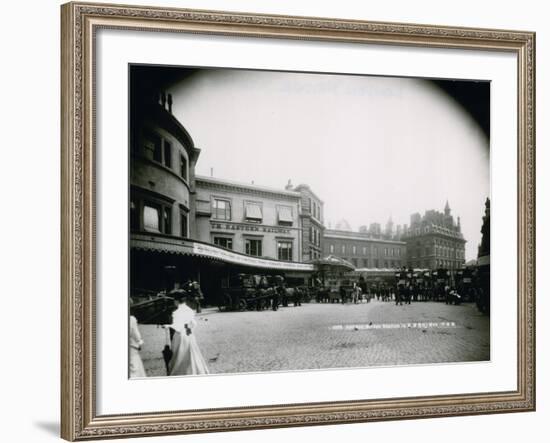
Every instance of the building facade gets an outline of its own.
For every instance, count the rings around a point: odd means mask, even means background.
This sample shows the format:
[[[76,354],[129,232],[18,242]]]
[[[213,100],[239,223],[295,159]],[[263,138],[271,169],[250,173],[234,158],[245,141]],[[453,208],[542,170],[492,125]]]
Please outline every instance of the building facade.
[[[315,268],[312,264],[301,262],[302,228],[300,216],[302,196],[300,192],[234,183],[229,181],[195,176],[195,168],[200,152],[188,132],[172,114],[172,96],[138,81],[132,87],[131,114],[129,209],[130,247],[130,296],[137,297],[180,288],[189,279],[199,282],[207,303],[214,304],[220,299],[224,283],[235,273],[283,274],[286,278],[306,282]]]
[[[423,217],[419,213],[411,214],[410,225],[403,233],[402,238],[407,244],[407,266],[411,267],[436,269],[443,268],[454,270],[461,268],[465,262],[465,240],[461,231],[460,216],[454,221],[448,201],[443,212],[432,210],[426,211]]]
[[[351,263],[357,268],[374,268],[378,269],[387,268],[400,268],[406,265],[407,261],[407,252],[406,243],[398,240],[387,240],[380,238],[375,238],[367,232],[358,232],[327,229],[324,232],[324,255],[334,255],[344,259]]]
[[[284,261],[303,261],[302,252],[302,228],[300,219],[302,196],[299,192],[241,183],[212,177],[196,176],[196,239],[251,256],[268,258]]]
[[[302,231],[302,260],[305,261],[315,260],[321,257],[323,253],[323,243],[325,227],[323,221],[323,201],[313,192],[309,186],[305,184],[301,184],[293,188],[289,181],[286,190],[293,190],[301,195],[301,203],[300,220]]]
[[[170,95],[155,90],[139,98],[140,102],[132,105],[132,127],[130,151],[130,230],[134,233],[147,233],[186,238],[194,235],[193,224],[189,222],[194,219],[194,169],[199,156],[200,150],[195,147],[192,138],[186,130],[172,114],[172,100]]]

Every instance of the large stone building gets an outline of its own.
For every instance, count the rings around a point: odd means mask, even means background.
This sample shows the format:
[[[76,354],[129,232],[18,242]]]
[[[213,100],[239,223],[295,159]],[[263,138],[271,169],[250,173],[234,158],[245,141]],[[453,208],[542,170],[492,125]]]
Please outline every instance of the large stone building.
[[[193,196],[194,192],[194,167],[201,151],[194,146],[193,140],[185,129],[171,113],[171,97],[162,94],[161,102],[146,101],[136,108],[133,117],[137,122],[132,135],[131,145],[130,192],[130,227],[132,231],[154,233],[186,238],[193,234],[193,224],[188,222],[194,218]]]
[[[173,97],[161,88],[166,82],[151,75],[146,67],[133,67],[131,71],[130,116],[130,177],[129,196],[130,296],[176,289],[189,279],[198,280],[208,302],[215,303],[223,284],[235,273],[282,273],[288,277],[306,281],[315,268],[311,263],[302,263],[302,227],[300,214],[303,195],[297,191],[238,184],[223,180],[195,176],[195,168],[200,153],[189,133],[172,113]]]
[[[302,261],[302,245],[301,206],[302,196],[299,192],[242,183],[212,177],[196,176],[196,223],[197,239],[231,250],[252,256],[269,258],[286,261]]]
[[[407,266],[415,268],[428,268],[432,269],[443,268],[454,270],[461,268],[465,261],[465,240],[461,231],[460,216],[454,221],[448,201],[443,212],[432,210],[426,211],[423,217],[419,213],[411,214],[410,225],[402,234],[402,240],[406,242],[407,248]]]
[[[325,228],[323,222],[323,201],[313,192],[309,186],[305,184],[301,184],[293,188],[289,181],[286,190],[293,190],[297,192],[301,195],[301,202],[300,221],[302,229],[302,260],[308,261],[320,258],[323,253],[323,241]]]
[[[336,225],[341,229],[324,229],[324,203],[305,183],[295,187],[289,182],[284,190],[216,178],[194,175],[200,152],[189,133],[172,113],[172,96],[158,87],[164,82],[154,82],[146,67],[132,69],[131,100],[129,219],[130,235],[130,291],[174,289],[189,278],[199,281],[205,293],[216,294],[232,273],[280,273],[307,281],[316,267],[310,262],[331,254],[345,259],[358,268],[394,270],[406,265],[410,267],[458,269],[464,262],[464,240],[460,228],[460,219],[455,223],[447,203],[444,213],[428,210],[424,216],[412,214],[410,228],[394,227],[391,217],[383,228],[378,222],[353,232],[344,219]]]
[[[129,207],[131,288],[138,288],[155,290],[172,286],[174,279],[169,270],[173,268],[173,258],[169,256],[178,243],[195,235],[194,170],[200,151],[187,131],[172,113],[172,95],[162,92],[155,83],[150,83],[148,75],[138,75],[139,71],[133,74],[131,96],[130,169]]]
[[[392,239],[384,239],[379,236],[375,237],[367,232],[359,232],[339,230],[326,229],[324,233],[324,255],[334,255],[344,259],[353,264],[356,268],[395,269],[406,265],[407,256],[406,243]]]

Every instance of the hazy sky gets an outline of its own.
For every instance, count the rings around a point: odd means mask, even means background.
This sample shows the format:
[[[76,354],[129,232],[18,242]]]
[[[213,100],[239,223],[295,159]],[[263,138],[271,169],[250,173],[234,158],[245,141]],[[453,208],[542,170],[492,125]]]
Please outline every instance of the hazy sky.
[[[209,175],[212,167],[216,177],[281,188],[291,179],[293,184],[307,183],[324,202],[325,224],[333,226],[344,217],[355,231],[361,225],[379,221],[383,226],[391,215],[395,224],[410,224],[410,214],[431,209],[442,210],[448,198],[453,216],[460,216],[466,242],[466,261],[476,257],[485,199],[490,193],[489,143],[476,123],[449,97],[427,81],[411,79],[230,70],[201,70],[172,87],[175,115],[191,134],[196,146],[202,150],[196,170],[197,174]]]

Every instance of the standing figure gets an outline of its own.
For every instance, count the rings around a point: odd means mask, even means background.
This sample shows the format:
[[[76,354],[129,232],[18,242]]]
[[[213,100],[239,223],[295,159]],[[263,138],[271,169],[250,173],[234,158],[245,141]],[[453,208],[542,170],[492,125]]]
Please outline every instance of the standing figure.
[[[178,301],[178,306],[173,315],[173,323],[165,326],[170,329],[170,339],[172,356],[168,364],[169,375],[186,375],[209,374],[208,368],[197,343],[193,330],[196,325],[194,310],[186,304],[190,302],[188,298],[180,303]]]
[[[144,367],[140,354],[141,347],[144,342],[139,331],[137,319],[132,315],[130,315],[129,340],[129,374],[130,378],[146,377],[146,373]]]
[[[277,311],[279,307],[280,301],[280,287],[278,286],[274,286],[269,289],[272,291],[271,302],[272,309],[273,311]]]
[[[187,286],[189,293],[191,296],[191,300],[195,306],[196,311],[197,313],[201,313],[201,302],[203,301],[204,297],[204,296],[201,290],[200,285],[197,281],[189,281],[188,285]]]
[[[411,300],[413,292],[413,288],[410,284],[406,289],[406,296],[405,298],[406,304],[411,304]]]
[[[401,305],[403,304],[403,300],[405,297],[406,292],[406,288],[405,285],[400,285],[397,290],[396,292],[396,296],[395,301],[396,307],[397,305]]]

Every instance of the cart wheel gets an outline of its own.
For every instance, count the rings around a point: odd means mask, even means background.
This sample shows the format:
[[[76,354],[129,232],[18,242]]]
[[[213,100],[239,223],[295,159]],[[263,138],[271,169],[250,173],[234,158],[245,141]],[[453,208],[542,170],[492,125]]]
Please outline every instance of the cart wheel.
[[[231,298],[228,294],[224,294],[221,300],[219,300],[218,308],[220,312],[229,311],[231,310]]]
[[[243,311],[247,309],[247,304],[246,300],[242,299],[239,301],[239,305],[238,307],[239,311]]]

